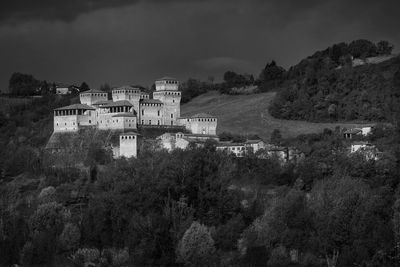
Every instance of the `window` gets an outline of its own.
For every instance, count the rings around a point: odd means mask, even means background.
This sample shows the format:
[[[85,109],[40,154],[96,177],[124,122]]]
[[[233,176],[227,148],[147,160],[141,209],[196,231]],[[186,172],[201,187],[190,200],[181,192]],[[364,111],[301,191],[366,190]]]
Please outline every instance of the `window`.
[[[89,120],[89,123],[91,123],[91,120]]]
[[[160,115],[160,111],[158,109],[157,113],[159,117]]]
[[[144,120],[142,120],[142,124],[144,124]]]
[[[171,114],[171,118],[173,118],[173,114]]]
[[[142,115],[144,115],[144,110],[142,110]]]
[[[151,125],[151,120],[149,120],[149,124]]]
[[[160,121],[158,119],[157,125],[160,125]]]

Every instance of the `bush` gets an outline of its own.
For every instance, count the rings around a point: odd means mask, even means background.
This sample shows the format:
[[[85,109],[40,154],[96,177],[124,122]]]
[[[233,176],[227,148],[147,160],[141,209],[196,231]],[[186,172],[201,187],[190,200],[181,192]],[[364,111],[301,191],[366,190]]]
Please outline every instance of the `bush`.
[[[76,225],[71,223],[67,223],[64,227],[63,231],[60,236],[59,240],[61,247],[65,250],[70,250],[75,248],[78,246],[81,235],[80,233],[80,229]]]
[[[209,231],[207,227],[197,222],[193,222],[189,229],[185,233],[182,238],[178,246],[178,259],[182,262],[187,265],[194,266],[206,266],[212,262],[212,257],[215,252],[214,242]]]

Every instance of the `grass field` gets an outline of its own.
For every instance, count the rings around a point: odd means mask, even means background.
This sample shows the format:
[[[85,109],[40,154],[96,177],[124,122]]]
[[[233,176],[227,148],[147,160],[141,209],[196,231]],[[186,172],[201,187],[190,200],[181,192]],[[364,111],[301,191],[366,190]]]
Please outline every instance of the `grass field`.
[[[333,129],[337,126],[349,128],[365,125],[373,125],[373,123],[366,124],[360,123],[314,123],[303,121],[283,120],[272,117],[268,112],[268,108],[276,93],[272,92],[249,95],[222,95],[216,92],[210,92],[202,95],[195,98],[181,107],[181,115],[184,116],[204,112],[214,115],[218,117],[218,125],[217,132],[220,133],[225,131],[233,133],[244,134],[256,134],[265,140],[269,140],[271,132],[275,129],[279,129],[284,137],[294,137],[300,134],[304,134],[321,132],[325,128]]]

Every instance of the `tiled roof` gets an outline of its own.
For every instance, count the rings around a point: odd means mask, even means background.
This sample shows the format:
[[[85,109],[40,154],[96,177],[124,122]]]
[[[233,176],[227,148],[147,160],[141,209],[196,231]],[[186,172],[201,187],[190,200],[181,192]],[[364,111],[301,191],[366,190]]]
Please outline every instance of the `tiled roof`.
[[[88,93],[106,93],[106,92],[99,90],[93,89],[92,89],[85,91],[81,92],[81,94]]]
[[[362,132],[362,130],[357,128],[352,128],[354,129],[351,129],[344,131],[344,134],[357,134]]]
[[[257,140],[248,140],[244,143],[249,144],[256,144],[264,141],[260,139]]]
[[[120,114],[116,114],[111,117],[135,117],[137,116],[133,113],[118,113]]]
[[[136,132],[127,132],[126,133],[122,133],[119,135],[140,135]]]
[[[239,143],[225,142],[222,142],[218,143],[217,147],[225,147],[240,146],[244,146],[244,144],[243,143]]]
[[[112,107],[127,106],[133,106],[129,101],[125,100],[121,100],[119,101],[111,102],[107,104],[101,107]]]
[[[100,100],[95,102],[94,101],[93,105],[103,105],[108,104],[114,101],[110,100]]]
[[[177,79],[170,77],[167,76],[163,77],[159,79],[156,80],[158,81],[171,80],[175,80],[176,82]]]
[[[117,87],[112,89],[112,91],[117,90],[135,90],[140,91],[140,89],[136,87],[133,87],[129,85],[122,85],[124,86]]]
[[[85,104],[74,104],[72,105],[71,105],[55,109],[56,110],[72,110],[79,109],[90,110],[94,110],[96,109]]]

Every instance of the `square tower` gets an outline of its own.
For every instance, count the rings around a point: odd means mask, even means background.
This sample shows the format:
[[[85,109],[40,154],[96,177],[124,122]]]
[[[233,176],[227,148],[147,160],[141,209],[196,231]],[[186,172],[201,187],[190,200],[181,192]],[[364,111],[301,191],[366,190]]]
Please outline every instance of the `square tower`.
[[[153,99],[161,101],[163,104],[163,125],[171,125],[169,126],[177,125],[177,120],[180,116],[180,109],[181,93],[182,92],[178,91],[179,87],[179,83],[175,78],[165,77],[155,81],[156,90],[153,94]]]
[[[137,157],[137,138],[138,134],[134,132],[130,132],[126,133],[120,134],[119,143],[120,147],[119,148],[119,157],[124,157],[128,158],[133,157]]]

